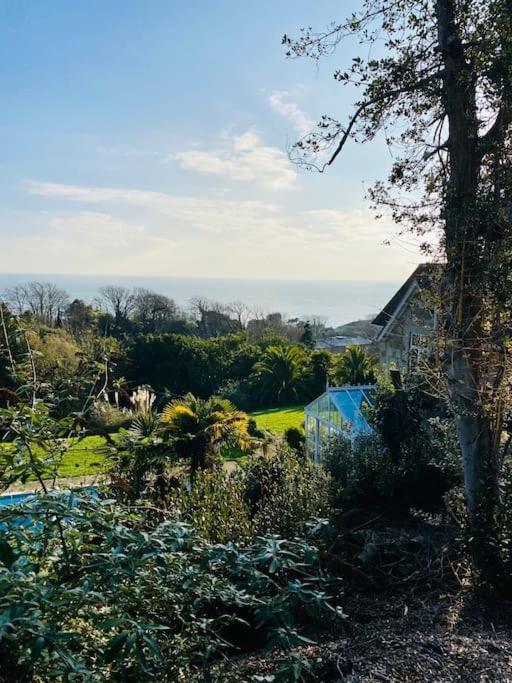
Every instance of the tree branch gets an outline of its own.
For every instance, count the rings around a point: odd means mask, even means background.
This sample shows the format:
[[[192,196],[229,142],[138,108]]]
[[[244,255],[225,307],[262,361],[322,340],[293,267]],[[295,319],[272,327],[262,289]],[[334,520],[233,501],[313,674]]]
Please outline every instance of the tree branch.
[[[478,152],[481,159],[484,156],[491,150],[502,134],[512,122],[512,113],[506,102],[503,103],[492,126],[480,139],[478,143]]]
[[[343,148],[351,133],[353,128],[359,117],[365,110],[374,105],[387,99],[394,99],[405,93],[412,92],[422,87],[432,81],[443,77],[445,71],[441,70],[427,77],[420,80],[408,87],[390,90],[380,95],[370,99],[360,104],[350,120],[347,128],[344,133],[342,138],[335,151],[328,162],[324,165],[322,170],[333,163]]]

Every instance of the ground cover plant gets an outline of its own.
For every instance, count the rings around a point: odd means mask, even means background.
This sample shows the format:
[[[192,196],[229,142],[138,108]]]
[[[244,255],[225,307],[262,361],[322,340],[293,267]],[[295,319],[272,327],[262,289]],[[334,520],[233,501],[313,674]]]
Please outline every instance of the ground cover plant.
[[[319,620],[340,618],[342,610],[329,595],[333,587],[319,568],[319,554],[313,543],[305,539],[259,538],[249,545],[209,544],[190,527],[168,518],[160,511],[128,509],[111,501],[75,494],[51,493],[0,513],[4,536],[0,548],[0,675],[3,680],[101,680],[225,681],[225,674],[215,674],[225,655],[253,651],[267,645],[280,662],[281,673],[275,680],[295,680],[302,663],[286,656],[292,646],[309,641],[303,634],[304,627]]]

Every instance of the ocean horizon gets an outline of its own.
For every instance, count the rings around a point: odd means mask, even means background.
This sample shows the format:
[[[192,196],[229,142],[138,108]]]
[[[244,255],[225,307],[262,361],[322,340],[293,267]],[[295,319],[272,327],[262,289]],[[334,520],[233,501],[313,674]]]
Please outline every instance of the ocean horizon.
[[[71,299],[79,298],[92,303],[102,286],[115,285],[131,288],[148,288],[174,299],[179,306],[186,308],[192,298],[201,297],[222,303],[242,302],[252,310],[265,313],[280,312],[288,319],[295,318],[307,319],[313,316],[323,316],[331,326],[338,326],[355,320],[366,319],[378,313],[403,282],[400,281],[333,280],[251,279],[147,276],[36,274],[18,273],[0,273],[0,294],[4,294],[7,288],[34,280],[51,282],[67,291]]]

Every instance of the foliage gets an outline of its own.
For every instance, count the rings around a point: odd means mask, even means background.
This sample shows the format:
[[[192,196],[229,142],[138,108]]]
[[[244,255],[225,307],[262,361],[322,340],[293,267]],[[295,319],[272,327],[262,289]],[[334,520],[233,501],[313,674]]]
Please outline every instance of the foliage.
[[[379,508],[394,513],[406,514],[411,507],[433,512],[443,508],[443,496],[453,487],[460,483],[462,478],[460,458],[453,422],[431,417],[420,424],[414,438],[403,444],[397,458],[392,455],[379,435],[362,435],[356,438],[353,445],[348,439],[337,437],[331,439],[322,451],[322,462],[332,477],[334,484],[334,494],[337,506],[342,508],[353,507]]]
[[[323,469],[305,457],[301,457],[284,447],[280,447],[274,454],[254,456],[248,461],[245,471],[246,500],[249,506],[252,526],[255,534],[275,533],[290,537],[302,533],[308,520],[325,515],[329,509],[329,478]]]
[[[335,379],[341,385],[358,385],[373,384],[375,381],[378,364],[376,359],[365,351],[361,346],[353,345],[349,345],[346,350],[340,357],[335,369]]]
[[[260,360],[254,366],[250,380],[253,388],[262,402],[272,405],[284,405],[299,401],[302,394],[302,385],[306,359],[303,350],[298,347],[272,346],[267,348]]]
[[[122,502],[135,502],[146,496],[158,505],[164,505],[173,481],[172,468],[176,466],[178,460],[173,441],[165,438],[160,417],[152,412],[139,414],[132,422],[130,428],[121,430],[114,449],[110,452],[110,475],[112,490]]]
[[[34,410],[18,402],[17,406],[7,409],[0,409],[0,428],[5,431],[6,439],[0,446],[0,466],[1,486],[5,487],[15,482],[24,482],[38,480],[53,480],[57,478],[89,475],[98,473],[106,470],[106,461],[112,449],[102,436],[85,436],[79,431],[75,430],[73,418],[54,419],[45,403],[38,403]]]
[[[189,393],[181,399],[177,399],[166,406],[162,413],[162,421],[167,431],[175,441],[174,445],[178,453],[189,461],[192,477],[199,468],[204,469],[212,464],[215,457],[219,455],[221,446],[227,446],[235,448],[243,448],[248,446],[250,441],[247,429],[247,414],[237,410],[229,401],[216,396],[206,400],[200,399]]]
[[[61,381],[72,378],[78,373],[81,353],[79,348],[69,335],[62,330],[54,330],[50,328],[40,328],[38,332],[32,331],[27,331],[27,337],[34,354],[34,360],[38,377],[43,382],[47,382],[55,385]]]
[[[302,453],[304,448],[305,442],[305,433],[303,427],[296,427],[292,426],[287,428],[284,433],[284,437],[287,444],[291,449],[299,453]]]
[[[192,483],[185,479],[169,494],[170,508],[179,520],[191,524],[203,538],[213,542],[223,542],[228,540],[245,541],[267,534],[277,534],[289,538],[303,534],[312,519],[324,516],[329,510],[329,478],[321,467],[280,445],[275,452],[250,457],[242,467],[229,472],[219,464],[211,470],[198,472]]]
[[[307,385],[307,390],[305,400],[310,401],[322,394],[325,390],[333,369],[333,356],[330,352],[317,350],[313,350],[310,355],[305,378]]]
[[[228,473],[220,465],[208,471],[199,471],[193,481],[184,480],[170,493],[169,508],[177,518],[190,524],[200,537],[214,543],[243,542],[252,536],[252,532],[248,506],[245,497],[245,484],[243,472]]]
[[[108,434],[118,432],[120,429],[129,427],[133,419],[133,415],[127,408],[120,408],[103,400],[99,400],[94,403],[88,415],[88,425],[90,430],[98,434]]]
[[[305,322],[302,334],[300,337],[300,343],[309,348],[314,348],[315,342],[313,333],[311,325],[309,322]]]
[[[166,519],[157,523],[151,511],[146,514],[77,494],[50,494],[0,513],[4,532],[0,558],[0,675],[3,680],[101,680],[222,681],[223,674],[216,675],[220,653],[253,650],[266,644],[284,657],[291,646],[307,641],[302,635],[302,624],[342,613],[330,605],[326,581],[318,571],[316,547],[304,540],[286,541],[277,537],[261,538],[242,549],[233,544],[213,545],[201,540],[189,526]],[[31,520],[21,525],[20,518]],[[60,527],[50,520],[59,519]]]
[[[512,184],[510,157],[512,138],[512,7],[510,0],[474,0],[466,3],[453,0],[363,0],[360,7],[344,22],[335,22],[319,33],[308,27],[296,40],[284,35],[283,41],[290,57],[307,55],[316,59],[333,51],[345,38],[370,47],[334,73],[336,81],[360,93],[346,125],[324,116],[315,132],[296,142],[296,159],[310,168],[323,170],[333,163],[349,141],[368,142],[382,134],[394,157],[388,178],[377,182],[370,193],[373,202],[421,239],[424,251],[441,256],[444,262],[442,284],[438,293],[438,369],[456,422],[464,467],[465,492],[473,538],[473,566],[477,580],[492,586],[494,576],[505,573],[497,550],[502,506],[501,479],[510,444],[507,435],[512,415],[510,344],[512,280],[510,276],[512,233],[512,215],[509,207]]]
[[[257,406],[254,393],[250,384],[247,380],[227,380],[219,389],[218,395],[228,400],[242,410],[246,411],[250,411]]]

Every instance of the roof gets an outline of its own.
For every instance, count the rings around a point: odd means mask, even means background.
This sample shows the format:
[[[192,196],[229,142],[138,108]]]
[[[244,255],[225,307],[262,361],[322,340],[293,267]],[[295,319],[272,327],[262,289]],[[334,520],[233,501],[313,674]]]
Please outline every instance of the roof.
[[[335,431],[349,433],[353,435],[364,433],[371,433],[372,429],[368,422],[364,406],[371,407],[374,402],[375,385],[348,385],[339,387],[330,387],[320,396],[305,407],[305,414],[310,416],[331,427]]]
[[[365,346],[371,344],[373,341],[360,336],[356,337],[351,337],[339,335],[316,340],[316,349],[342,348],[350,345]]]
[[[389,322],[401,307],[405,299],[409,297],[417,288],[423,288],[430,287],[434,278],[438,276],[443,266],[436,263],[425,263],[419,265],[384,307],[372,322],[374,324],[383,327]]]

